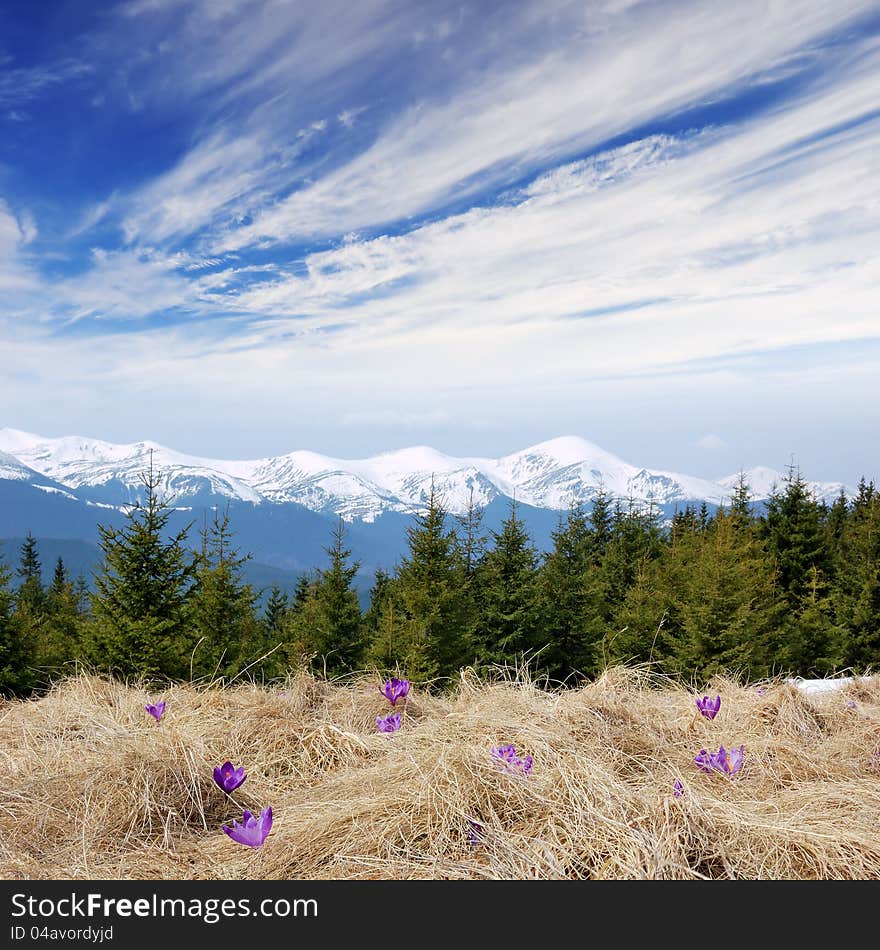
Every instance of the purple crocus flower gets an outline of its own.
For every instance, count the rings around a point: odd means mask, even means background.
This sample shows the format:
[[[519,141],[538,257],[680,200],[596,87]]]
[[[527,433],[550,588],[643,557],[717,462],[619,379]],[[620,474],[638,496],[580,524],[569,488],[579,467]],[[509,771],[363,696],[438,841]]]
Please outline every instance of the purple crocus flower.
[[[678,798],[682,797],[684,789],[682,784],[679,780],[675,780],[673,787],[673,791],[674,797]]]
[[[720,695],[713,700],[708,696],[704,696],[695,700],[697,708],[703,716],[709,719],[714,719],[720,709],[721,699]]]
[[[701,770],[706,772],[719,771],[729,776],[736,774],[742,766],[744,755],[744,746],[742,745],[737,749],[726,750],[722,744],[717,753],[708,752],[703,748],[693,761]]]
[[[158,721],[161,719],[166,707],[166,701],[162,701],[155,704],[146,704],[145,707],[146,712],[153,716]]]
[[[505,762],[511,762],[515,760],[516,756],[515,746],[512,744],[501,746],[493,747],[491,751],[493,756],[500,759]]]
[[[467,819],[468,827],[467,835],[469,844],[476,846],[482,843],[484,834],[484,827],[479,823],[469,818]]]
[[[763,687],[759,687],[756,690],[757,695],[762,696],[766,695],[767,689]]]
[[[379,687],[379,691],[388,699],[392,706],[395,706],[398,699],[406,699],[411,685],[409,680],[393,678],[384,683],[383,687]]]
[[[376,721],[377,727],[380,732],[387,733],[392,733],[398,730],[401,724],[401,716],[399,712],[391,713],[386,716],[377,716]]]
[[[230,793],[239,787],[244,782],[247,776],[242,765],[236,769],[228,759],[224,764],[219,767],[215,767],[213,771],[214,780],[221,789],[228,793]]]
[[[493,747],[491,751],[492,755],[504,763],[505,770],[511,772],[520,772],[524,774],[528,774],[532,771],[533,758],[530,754],[520,758],[516,753],[515,747],[512,743],[503,746]]]
[[[243,820],[240,825],[234,818],[231,827],[223,824],[222,829],[230,838],[238,843],[254,848],[262,846],[272,827],[273,820],[271,806],[262,810],[258,819],[248,810],[243,810]]]

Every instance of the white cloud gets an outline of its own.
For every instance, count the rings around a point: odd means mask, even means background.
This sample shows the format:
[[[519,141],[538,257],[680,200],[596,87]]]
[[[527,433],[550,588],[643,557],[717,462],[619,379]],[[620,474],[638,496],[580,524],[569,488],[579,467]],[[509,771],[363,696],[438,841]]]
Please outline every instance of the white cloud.
[[[709,450],[719,450],[727,448],[727,443],[719,436],[713,433],[709,433],[701,437],[697,443],[699,447]]]
[[[622,3],[519,6],[477,40],[464,28],[448,38],[460,59],[438,88],[384,108],[379,92],[366,110],[341,105],[366,100],[372,90],[355,82],[376,51],[389,60],[412,41],[412,11],[380,4],[357,6],[351,21],[318,36],[338,10],[307,16],[302,7],[234,4],[209,10],[196,2],[175,6],[182,23],[161,55],[175,60],[161,82],[134,90],[151,109],[162,93],[209,99],[187,150],[173,166],[130,192],[114,194],[88,211],[69,238],[101,223],[121,222],[128,246],[98,252],[86,273],[35,284],[29,261],[40,241],[25,219],[0,206],[0,285],[18,287],[3,333],[17,371],[73,389],[142,394],[152,386],[271,417],[320,405],[326,425],[462,428],[466,420],[535,417],[535,426],[589,404],[627,380],[649,415],[655,391],[736,390],[750,382],[748,354],[829,350],[821,385],[843,392],[855,377],[880,396],[866,363],[842,369],[830,346],[877,340],[880,281],[880,119],[880,47],[875,39],[850,38],[848,55],[815,42],[867,4],[748,3],[681,3],[661,8]],[[742,83],[794,77],[805,63],[815,67],[808,81],[748,118],[685,134],[654,134],[587,159],[576,158],[604,140],[729,92]],[[736,445],[727,419],[695,421],[684,438],[691,450],[713,448],[715,425]],[[772,371],[780,386],[820,393],[803,365]],[[284,243],[311,235],[325,237],[324,250],[288,261]],[[99,338],[52,337],[50,314],[83,321],[75,330]],[[218,49],[191,59],[180,54],[212,34],[228,32]],[[101,336],[102,321],[133,321],[131,333]],[[171,309],[199,319],[160,328]],[[140,3],[145,22],[174,4]],[[236,16],[253,19],[253,31],[227,30]],[[455,198],[459,210],[477,195],[482,204],[444,214],[445,201]],[[234,108],[253,94],[258,101],[246,118]],[[435,21],[424,21],[424,57]]]
[[[342,126],[348,129],[353,127],[358,116],[366,110],[366,107],[359,107],[357,108],[348,108],[341,111],[337,114],[337,120]]]
[[[602,20],[592,8],[582,9],[584,40],[562,49],[537,47],[528,61],[513,68],[498,67],[444,103],[415,105],[395,120],[372,146],[351,161],[257,215],[252,225],[232,229],[216,242],[218,251],[240,248],[265,239],[288,240],[298,236],[325,235],[392,222],[423,212],[448,198],[475,195],[493,183],[506,182],[538,166],[584,150],[637,125],[727,90],[757,71],[770,68],[851,15],[868,10],[871,4],[855,1],[831,8],[800,0],[769,7],[758,0],[745,0],[737,4],[680,4],[675,8],[642,8]]]

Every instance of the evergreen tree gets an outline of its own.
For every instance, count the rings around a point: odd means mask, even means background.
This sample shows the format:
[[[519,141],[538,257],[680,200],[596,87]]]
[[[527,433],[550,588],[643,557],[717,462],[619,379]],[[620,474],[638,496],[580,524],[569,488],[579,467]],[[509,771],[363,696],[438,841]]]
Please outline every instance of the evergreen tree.
[[[34,656],[34,644],[29,632],[14,613],[15,596],[11,588],[11,574],[6,565],[0,561],[0,694],[7,696],[27,696],[34,685],[34,672],[32,667]]]
[[[50,594],[57,595],[64,591],[69,582],[68,572],[60,555],[57,559],[55,568],[53,574],[53,579],[50,588]]]
[[[256,594],[251,585],[243,580],[244,566],[252,555],[242,555],[233,545],[228,506],[222,515],[215,509],[212,522],[205,525],[201,533],[201,552],[197,561],[194,586],[189,607],[189,621],[191,633],[197,644],[193,657],[193,670],[196,675],[219,675],[232,677],[259,658],[265,645],[255,614]]]
[[[808,600],[811,584],[811,568],[815,568],[825,575],[827,566],[823,526],[820,515],[820,507],[810,493],[807,483],[794,467],[790,467],[782,487],[774,490],[767,502],[766,513],[761,525],[761,534],[767,545],[768,553],[775,562],[781,594],[789,608],[795,611]]]
[[[79,596],[74,583],[70,581],[63,560],[58,556],[51,583],[46,594],[45,622],[40,629],[35,646],[35,665],[39,670],[41,676],[50,680],[65,672],[73,661],[83,658],[84,646],[82,641],[83,615]]]
[[[663,543],[656,510],[639,506],[630,498],[625,510],[617,500],[614,510],[611,535],[606,545],[601,564],[603,579],[602,587],[606,604],[606,610],[615,611],[622,605],[628,591],[648,563],[660,554]]]
[[[358,668],[363,658],[365,643],[359,600],[353,582],[360,566],[360,562],[350,563],[351,550],[344,546],[344,522],[339,518],[332,545],[325,549],[330,559],[329,566],[319,572],[311,597],[305,602],[295,623],[296,641],[301,652],[311,656],[313,669],[331,675],[350,672]]]
[[[840,632],[839,645],[841,659],[845,665],[863,668],[870,666],[876,667],[880,658],[880,493],[875,491],[873,483],[866,483],[863,479],[860,483],[857,497],[853,501],[846,523],[841,533],[836,561],[835,582],[831,595]]]
[[[91,633],[93,661],[124,676],[143,674],[153,677],[185,678],[189,673],[191,648],[195,645],[190,634],[189,613],[198,562],[186,545],[189,526],[166,540],[165,533],[172,510],[156,493],[161,480],[153,472],[151,457],[150,470],[140,477],[146,489],[145,504],[139,501],[126,511],[125,524],[120,528],[99,526],[103,563],[95,579],[95,590],[91,598],[92,620]]]
[[[591,534],[592,560],[593,564],[597,566],[602,562],[614,532],[614,513],[611,506],[611,498],[601,483],[596,493],[589,516],[589,522]]]
[[[456,544],[456,549],[462,565],[463,572],[466,578],[472,578],[483,555],[487,538],[483,530],[483,511],[475,504],[473,488],[470,488],[468,506],[464,514],[455,518],[459,529],[455,534]]]
[[[283,628],[286,615],[290,607],[288,595],[277,585],[273,585],[263,613],[263,623],[270,637],[275,637],[281,634]]]
[[[769,674],[775,647],[774,634],[780,620],[775,598],[773,571],[751,531],[743,531],[737,515],[720,510],[704,529],[701,516],[684,520],[678,533],[671,534],[659,557],[644,562],[617,616],[616,625],[626,630],[618,648],[620,658],[641,661],[656,660],[665,671],[704,678],[719,671],[747,670],[753,678]]]
[[[475,505],[473,488],[471,486],[467,511],[462,515],[457,517],[454,548],[458,560],[460,613],[462,626],[468,640],[473,641],[478,620],[480,596],[478,568],[484,556],[487,537],[483,529],[483,512]]]
[[[369,605],[363,619],[364,638],[368,646],[368,656],[371,662],[388,669],[393,669],[395,656],[394,617],[394,580],[387,572],[380,568],[375,573],[373,586],[370,591]]]
[[[303,574],[298,579],[295,589],[291,606],[291,610],[295,612],[301,611],[313,595],[313,582],[308,574]]]
[[[799,471],[790,466],[782,486],[774,490],[767,502],[766,513],[758,527],[776,571],[778,598],[785,611],[785,618],[779,633],[780,646],[779,659],[789,671],[802,674],[827,671],[834,666],[839,648],[834,643],[839,638],[832,610],[832,601],[827,595],[832,566],[827,545],[822,507],[814,498]]]
[[[538,664],[553,680],[567,680],[572,674],[593,675],[598,667],[595,638],[594,609],[589,580],[595,566],[592,558],[599,549],[583,507],[577,504],[572,506],[565,520],[552,535],[554,548],[546,557],[539,573],[540,599],[540,620],[538,640],[544,641]]]
[[[473,662],[473,653],[466,627],[467,622],[460,587],[461,573],[454,532],[446,530],[446,511],[432,484],[426,512],[416,517],[416,524],[407,530],[408,554],[398,568],[395,585],[400,609],[395,615],[395,630],[396,642],[394,659],[412,678],[425,680],[440,676],[454,676],[460,668]]]
[[[37,626],[41,620],[44,612],[46,593],[42,584],[41,567],[35,538],[29,533],[21,548],[20,565],[17,571],[19,582],[16,598],[16,608],[26,618],[25,622]]]
[[[731,502],[730,513],[733,524],[737,530],[743,531],[748,530],[754,525],[755,521],[751,505],[751,496],[750,487],[742,470],[739,474],[738,479]]]
[[[532,652],[538,640],[538,592],[536,572],[537,556],[525,527],[516,514],[516,502],[512,501],[508,517],[502,523],[500,532],[491,532],[493,547],[483,555],[477,574],[479,587],[478,619],[474,636],[483,660],[492,663],[512,662]]]

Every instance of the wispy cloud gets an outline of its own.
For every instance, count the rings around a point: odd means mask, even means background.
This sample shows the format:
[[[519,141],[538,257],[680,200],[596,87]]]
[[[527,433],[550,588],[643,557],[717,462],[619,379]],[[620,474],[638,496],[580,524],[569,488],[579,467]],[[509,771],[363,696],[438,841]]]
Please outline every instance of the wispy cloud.
[[[0,178],[8,204],[0,206],[0,286],[15,289],[1,321],[22,372],[65,388],[101,379],[128,393],[156,384],[232,404],[271,407],[309,398],[332,408],[333,426],[450,429],[464,418],[513,420],[512,396],[529,389],[536,412],[566,414],[586,393],[643,392],[648,380],[662,379],[665,392],[734,388],[749,371],[780,380],[805,379],[806,357],[783,367],[783,354],[828,352],[822,378],[832,379],[843,358],[829,347],[864,347],[852,360],[863,369],[873,362],[880,286],[880,40],[868,0],[759,2],[515,2],[492,10],[453,3],[274,4],[257,0],[137,0],[113,9],[76,48],[90,51],[101,97],[100,121],[142,136],[146,154],[133,149],[116,166],[83,145],[89,127],[71,132],[70,162],[101,169],[67,215],[32,190],[15,194],[13,177]],[[85,76],[73,59],[19,68],[23,96],[0,100],[9,111],[59,89],[58,75]],[[681,437],[690,449],[724,452],[710,418]],[[718,420],[731,452],[736,440],[724,418]]]
[[[0,55],[0,110],[9,110],[6,116],[14,121],[24,121],[28,116],[21,108],[60,84],[73,82],[90,74],[93,70],[89,64],[70,58],[64,58],[56,62],[37,66],[16,66],[13,57]]]

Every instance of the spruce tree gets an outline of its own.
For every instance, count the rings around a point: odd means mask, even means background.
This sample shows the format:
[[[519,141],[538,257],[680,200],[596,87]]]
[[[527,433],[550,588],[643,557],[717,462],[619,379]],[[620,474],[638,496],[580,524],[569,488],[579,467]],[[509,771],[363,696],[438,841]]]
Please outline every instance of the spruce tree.
[[[63,592],[69,582],[68,572],[60,555],[57,559],[50,588],[50,594],[58,595]]]
[[[454,550],[458,561],[460,612],[462,626],[468,641],[473,639],[478,618],[481,593],[478,574],[478,568],[484,555],[487,537],[483,528],[483,511],[475,504],[473,488],[471,487],[466,511],[455,519],[456,525]]]
[[[271,589],[263,614],[263,624],[269,636],[274,637],[280,634],[283,628],[286,615],[290,607],[288,595],[276,584]]]
[[[567,680],[572,674],[591,675],[596,672],[597,666],[593,604],[590,596],[589,579],[594,566],[594,554],[599,550],[583,507],[576,503],[569,511],[565,520],[552,534],[554,548],[546,557],[539,571],[540,605],[540,619],[537,642],[544,641],[538,664],[553,680]]]
[[[844,527],[841,533],[835,567],[835,579],[831,595],[840,632],[839,646],[842,663],[860,668],[876,667],[880,656],[880,494],[863,479],[860,483],[857,496],[853,501]]]
[[[397,652],[407,673],[413,678],[422,680],[454,676],[460,668],[473,662],[474,656],[467,630],[467,620],[460,588],[460,563],[457,555],[455,533],[446,529],[446,511],[432,484],[426,512],[416,516],[416,523],[407,530],[408,554],[398,567],[395,586],[400,606],[399,616],[395,615],[395,629],[399,645]]]
[[[773,570],[753,532],[743,525],[741,511],[725,512],[720,508],[705,529],[699,519],[696,532],[673,547],[656,563],[661,575],[657,585],[664,590],[666,622],[660,630],[656,654],[667,671],[706,678],[714,673],[743,671],[753,679],[776,672],[773,667],[778,661],[776,633],[780,620],[780,609],[776,602]]]
[[[16,595],[16,604],[17,610],[27,617],[29,622],[36,626],[40,621],[45,608],[46,593],[42,584],[41,565],[38,555],[36,539],[29,533],[21,547],[20,564],[17,573],[19,584]]]
[[[190,672],[190,654],[194,644],[190,631],[189,614],[198,563],[197,557],[186,545],[190,525],[169,538],[165,535],[172,509],[157,493],[161,478],[153,473],[151,456],[150,470],[140,477],[146,491],[145,503],[139,501],[128,509],[122,528],[98,526],[103,562],[95,579],[95,589],[91,597],[92,618],[91,631],[93,661],[123,676],[143,674],[149,677],[185,678]]]
[[[730,505],[730,514],[733,524],[737,530],[743,531],[751,528],[755,521],[751,505],[751,490],[744,473],[740,471]]]
[[[330,559],[330,565],[319,572],[311,597],[305,603],[295,623],[297,644],[302,652],[312,657],[312,666],[315,671],[333,675],[350,672],[358,668],[363,658],[365,645],[362,619],[357,592],[352,585],[360,566],[359,562],[350,563],[351,552],[344,544],[344,522],[339,518],[332,545],[325,549]]]
[[[484,554],[478,569],[479,597],[478,617],[474,637],[483,660],[490,663],[512,663],[532,652],[538,643],[538,593],[536,570],[537,556],[523,522],[516,515],[516,502],[512,500],[508,517],[503,521],[499,532],[491,532],[492,548]]]
[[[790,609],[796,611],[808,600],[811,584],[811,568],[815,567],[824,575],[828,569],[824,539],[824,530],[820,514],[820,507],[810,493],[808,485],[793,465],[788,471],[782,487],[774,490],[767,502],[766,513],[761,525],[761,535],[767,545],[768,553],[775,561],[781,593]]]
[[[243,578],[244,566],[252,555],[242,556],[233,543],[228,506],[222,515],[215,509],[211,523],[206,523],[201,532],[201,551],[197,561],[195,583],[189,608],[190,633],[197,643],[193,659],[193,670],[196,675],[221,675],[231,678],[262,655],[264,644],[255,614],[256,592]]]
[[[69,672],[74,661],[83,659],[84,649],[82,638],[84,618],[79,597],[74,583],[70,581],[65,565],[60,555],[56,562],[52,581],[46,595],[46,620],[41,628],[36,645],[35,665],[44,677],[51,679],[65,672]]]
[[[765,515],[759,525],[759,533],[775,566],[779,601],[785,608],[784,625],[780,632],[779,659],[790,672],[805,674],[828,671],[834,666],[839,649],[834,642],[839,639],[828,589],[832,568],[823,516],[823,508],[810,493],[809,486],[795,467],[790,466],[782,486],[774,490],[767,502]]]
[[[22,697],[28,695],[34,684],[34,644],[30,631],[24,626],[14,610],[16,597],[11,588],[11,574],[5,563],[0,560],[0,695]]]
[[[772,564],[765,557],[752,531],[742,529],[737,516],[720,509],[704,529],[701,516],[680,519],[678,531],[670,533],[659,557],[644,561],[615,619],[615,626],[623,630],[617,645],[616,658],[632,661],[654,661],[665,671],[703,679],[716,672],[747,670],[753,679],[772,673],[772,658],[778,653],[775,637],[780,620],[780,608],[776,605]]]
[[[380,568],[375,572],[373,585],[369,595],[369,606],[363,617],[364,636],[368,651],[368,657],[371,662],[385,669],[393,669],[401,657],[397,656],[394,632],[394,579],[384,570]]]
[[[589,516],[589,523],[591,535],[592,561],[594,565],[600,564],[605,555],[606,550],[612,538],[614,527],[614,513],[611,506],[611,498],[605,489],[603,484],[600,484],[594,498]]]
[[[303,574],[298,579],[294,591],[293,599],[291,605],[291,610],[295,612],[302,610],[305,605],[312,596],[314,583],[309,574]]]

